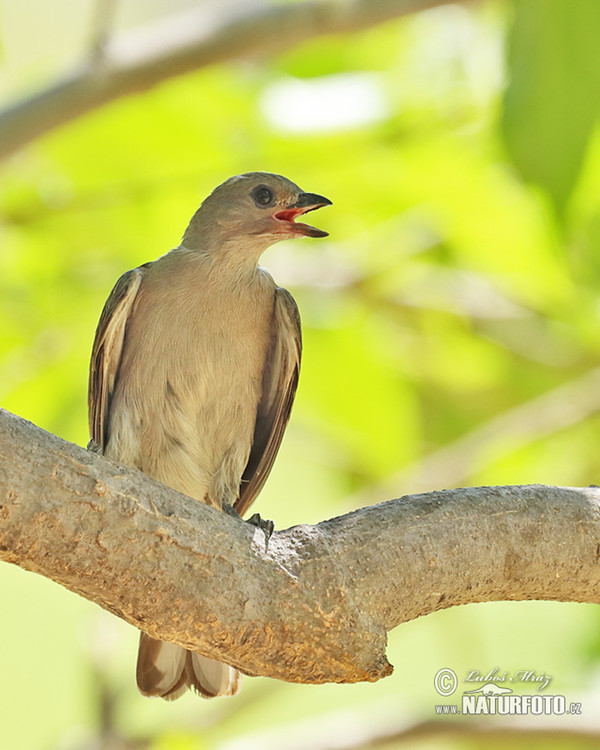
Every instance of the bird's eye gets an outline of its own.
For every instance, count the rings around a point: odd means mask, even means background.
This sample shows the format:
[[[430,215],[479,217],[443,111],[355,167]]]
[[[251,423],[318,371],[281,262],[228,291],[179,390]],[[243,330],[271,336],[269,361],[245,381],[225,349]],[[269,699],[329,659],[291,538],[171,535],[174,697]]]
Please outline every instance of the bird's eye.
[[[275,197],[273,191],[266,186],[260,185],[252,190],[251,195],[255,203],[259,207],[266,207],[270,205],[274,202]]]

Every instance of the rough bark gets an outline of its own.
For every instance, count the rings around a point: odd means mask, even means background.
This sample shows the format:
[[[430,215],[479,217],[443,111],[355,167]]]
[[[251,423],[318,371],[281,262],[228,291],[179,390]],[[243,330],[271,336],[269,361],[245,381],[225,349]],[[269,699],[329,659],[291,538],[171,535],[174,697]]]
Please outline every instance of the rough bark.
[[[236,14],[211,18],[203,8],[160,23],[147,29],[109,40],[102,34],[94,41],[89,59],[43,90],[0,111],[0,160],[46,132],[117,98],[146,90],[171,77],[229,60],[273,54],[313,37],[330,34],[348,33],[373,26],[384,21],[433,7],[450,3],[457,0],[354,0],[350,2],[335,0],[309,0],[299,3],[269,6],[240,3]]]
[[[600,603],[600,489],[534,486],[457,489],[410,496],[362,509],[312,526],[303,525],[275,532],[267,547],[263,531],[171,490],[141,474],[64,441],[5,411],[0,414],[0,558],[49,577],[153,635],[225,660],[248,673],[305,683],[373,681],[392,672],[385,657],[386,631],[406,621],[438,609],[471,602],[536,599]]]

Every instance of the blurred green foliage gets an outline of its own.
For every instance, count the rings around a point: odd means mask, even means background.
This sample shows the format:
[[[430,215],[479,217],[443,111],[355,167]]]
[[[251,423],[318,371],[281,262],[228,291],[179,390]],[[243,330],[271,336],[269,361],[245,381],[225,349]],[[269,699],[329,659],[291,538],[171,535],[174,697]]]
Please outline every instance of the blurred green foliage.
[[[529,0],[516,3],[516,15],[511,35],[509,61],[513,74],[506,93],[504,112],[504,130],[511,155],[524,176],[547,190],[559,211],[564,210],[577,180],[600,110],[600,58],[598,54],[597,41],[600,24],[600,5],[594,0],[583,0],[570,4],[560,0]]]
[[[301,381],[291,425],[258,509],[278,526],[319,521],[363,502],[452,485],[530,483],[589,485],[600,478],[600,401],[584,380],[600,362],[600,140],[597,127],[600,57],[597,47],[600,7],[595,0],[500,0],[463,7],[443,7],[348,37],[313,40],[271,61],[226,64],[167,82],[152,91],[117,102],[44,137],[0,166],[0,388],[2,406],[69,440],[86,444],[86,369],[96,321],[113,283],[123,271],[175,247],[200,199],[231,174],[257,169],[279,172],[335,201],[318,219],[330,239],[281,244],[267,251],[262,262],[296,295],[303,317],[305,348]],[[104,720],[125,737],[141,737],[157,750],[285,746],[285,737],[343,737],[359,726],[380,728],[392,720],[434,719],[433,677],[438,669],[533,669],[553,675],[552,692],[583,697],[586,715],[597,712],[597,612],[590,606],[549,603],[502,603],[456,608],[407,624],[391,634],[389,655],[397,670],[392,678],[374,685],[307,687],[249,678],[239,699],[207,703],[190,696],[172,705],[143,700],[134,689],[135,630],[47,581],[6,565],[0,569],[3,608],[0,620],[0,714],[4,747],[16,750],[87,747]],[[341,80],[371,93],[378,105],[365,113],[350,97],[332,114],[316,94],[317,83],[334,99]],[[7,91],[24,93],[45,67],[33,58],[18,70],[2,69]],[[286,111],[280,93],[297,81],[305,83],[306,105]],[[467,747],[456,739],[422,742],[418,747]],[[438,451],[453,450],[450,468]],[[114,704],[108,714],[100,709],[108,695]],[[17,41],[2,38],[3,49],[13,49]]]

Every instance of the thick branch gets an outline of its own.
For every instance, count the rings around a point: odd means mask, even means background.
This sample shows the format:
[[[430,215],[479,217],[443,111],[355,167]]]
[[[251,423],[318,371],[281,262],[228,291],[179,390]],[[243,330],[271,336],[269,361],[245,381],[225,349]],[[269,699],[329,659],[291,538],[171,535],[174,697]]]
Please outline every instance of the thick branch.
[[[457,0],[356,0],[346,3],[335,0],[308,0],[299,3],[260,7],[252,3],[240,3],[235,16],[210,18],[202,8],[102,46],[102,56],[93,53],[88,62],[41,92],[0,111],[0,158],[4,157],[48,131],[117,98],[148,89],[171,77],[227,60],[251,56],[272,54],[316,36],[357,31],[390,19],[432,7],[447,4]]]
[[[61,583],[153,635],[223,659],[247,672],[300,682],[349,682],[378,679],[392,671],[385,657],[385,632],[405,621],[450,605],[497,600],[548,599],[600,603],[600,490],[535,486],[480,488],[444,491],[411,496],[367,508],[312,526],[299,526],[275,533],[266,549],[262,531],[162,486],[138,472],[117,465],[47,433],[11,414],[0,413],[0,557]]]

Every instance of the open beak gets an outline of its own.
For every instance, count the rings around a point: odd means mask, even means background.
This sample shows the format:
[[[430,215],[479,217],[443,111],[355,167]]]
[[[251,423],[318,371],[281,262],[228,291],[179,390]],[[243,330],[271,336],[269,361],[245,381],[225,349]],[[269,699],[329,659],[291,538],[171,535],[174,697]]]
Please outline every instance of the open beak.
[[[279,211],[273,215],[275,219],[284,225],[286,233],[314,237],[325,237],[329,234],[324,231],[303,223],[294,221],[300,216],[317,209],[332,204],[331,201],[323,196],[311,193],[301,193],[296,203],[289,207]]]

